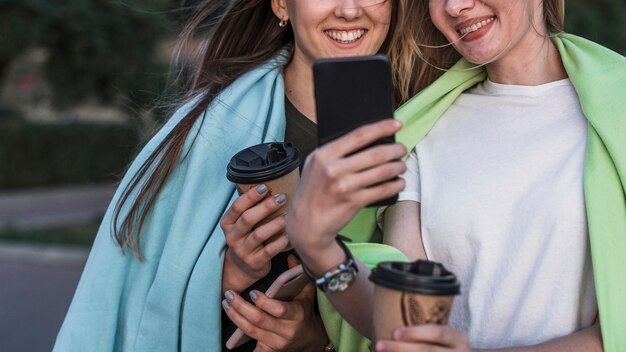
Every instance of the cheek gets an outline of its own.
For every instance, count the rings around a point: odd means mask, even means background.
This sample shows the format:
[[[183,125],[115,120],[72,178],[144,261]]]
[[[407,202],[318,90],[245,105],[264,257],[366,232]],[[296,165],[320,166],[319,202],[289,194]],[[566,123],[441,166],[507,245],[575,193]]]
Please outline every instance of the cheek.
[[[437,29],[439,31],[443,33],[448,37],[447,32],[445,26],[446,25],[445,16],[443,12],[444,10],[442,6],[442,1],[434,1],[430,0],[428,9],[430,16],[432,23]],[[419,0],[417,1],[423,1]]]
[[[380,29],[383,37],[387,37],[391,23],[391,19],[392,13],[391,7],[388,1],[384,8],[379,10],[375,13],[370,14],[370,17]]]

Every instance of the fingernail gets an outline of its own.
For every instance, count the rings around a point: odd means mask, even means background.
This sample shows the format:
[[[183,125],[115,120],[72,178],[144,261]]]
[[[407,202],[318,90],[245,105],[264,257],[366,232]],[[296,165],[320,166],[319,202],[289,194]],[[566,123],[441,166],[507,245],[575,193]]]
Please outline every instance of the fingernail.
[[[394,119],[393,122],[395,127],[401,127],[402,125],[400,121]]]
[[[229,310],[230,306],[229,302],[227,300],[223,300],[222,303],[222,305],[225,310]]]
[[[394,330],[393,334],[393,338],[396,340],[400,340],[401,338],[401,334],[400,330],[396,329],[397,330]]]
[[[224,294],[225,297],[228,302],[232,301],[234,298],[234,296],[232,292],[230,291],[226,291]]]
[[[257,294],[255,290],[253,290],[249,292],[249,295],[252,300],[256,302],[257,296]]]
[[[287,198],[288,197],[284,194],[280,194],[276,196],[275,195],[275,199],[278,204],[282,204],[286,202]]]
[[[256,187],[256,192],[260,195],[264,194],[267,190],[267,186],[265,184],[261,184]]]

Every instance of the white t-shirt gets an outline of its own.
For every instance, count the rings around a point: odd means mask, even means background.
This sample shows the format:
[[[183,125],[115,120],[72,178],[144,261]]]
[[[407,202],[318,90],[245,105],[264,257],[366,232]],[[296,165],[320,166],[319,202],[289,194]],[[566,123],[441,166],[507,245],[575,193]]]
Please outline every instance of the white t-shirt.
[[[462,293],[455,300],[450,320],[451,325],[467,333],[472,347],[488,348],[530,345],[568,334],[592,324],[597,314],[583,190],[583,167],[586,144],[587,123],[580,106],[577,95],[568,79],[537,86],[504,85],[486,81],[463,93],[412,152],[405,175],[407,185],[399,200],[413,200],[421,203],[421,231],[427,255],[432,260],[441,262],[459,277]]]

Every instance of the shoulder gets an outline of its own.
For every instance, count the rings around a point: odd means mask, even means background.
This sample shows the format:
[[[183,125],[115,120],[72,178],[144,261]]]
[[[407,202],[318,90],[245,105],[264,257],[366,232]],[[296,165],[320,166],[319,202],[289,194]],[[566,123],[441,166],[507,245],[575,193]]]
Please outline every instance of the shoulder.
[[[564,33],[554,36],[553,41],[557,47],[565,64],[569,61],[576,61],[574,63],[580,66],[587,66],[594,63],[601,63],[605,70],[613,70],[626,72],[626,57],[612,50],[592,41],[572,34]]]

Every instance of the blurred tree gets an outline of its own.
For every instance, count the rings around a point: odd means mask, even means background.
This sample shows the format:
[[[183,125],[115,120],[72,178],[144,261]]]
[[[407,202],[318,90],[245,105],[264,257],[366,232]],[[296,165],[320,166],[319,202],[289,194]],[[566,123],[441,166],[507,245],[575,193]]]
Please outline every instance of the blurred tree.
[[[39,43],[47,25],[48,16],[46,16],[46,1],[34,0],[12,1],[0,0],[0,81],[3,79],[7,69],[13,59],[23,51]]]
[[[622,55],[626,55],[626,2],[623,0],[566,0],[566,31],[572,33],[576,34],[601,44],[616,51]]]
[[[129,99],[133,104],[146,105],[163,88],[168,68],[156,51],[157,46],[167,33],[169,22],[166,10],[171,1],[159,0],[0,0],[0,78],[13,58],[32,47],[44,47],[49,55],[44,68],[45,75],[53,89],[53,101],[56,106],[64,107],[82,100],[90,96],[95,96],[106,102],[118,102],[123,99]]]

